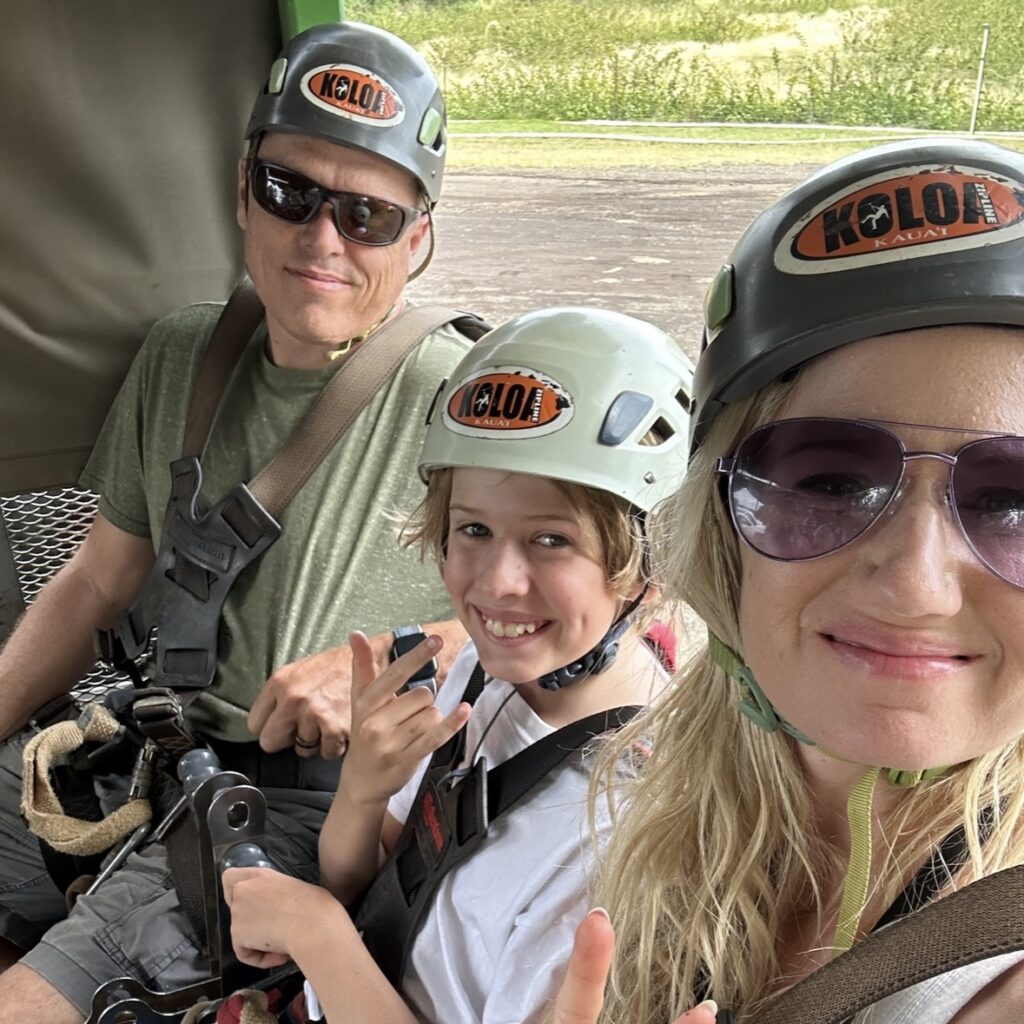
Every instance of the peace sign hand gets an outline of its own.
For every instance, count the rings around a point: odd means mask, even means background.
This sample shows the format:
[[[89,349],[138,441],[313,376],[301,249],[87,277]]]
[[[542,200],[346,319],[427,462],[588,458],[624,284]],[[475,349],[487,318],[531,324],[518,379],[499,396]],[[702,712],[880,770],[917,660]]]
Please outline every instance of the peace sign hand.
[[[377,804],[385,802],[412,778],[421,762],[461,729],[469,718],[470,706],[462,702],[447,717],[435,706],[430,688],[403,689],[412,675],[435,655],[442,645],[441,637],[431,636],[390,664],[378,676],[370,643],[362,633],[355,632],[350,639],[353,654],[352,725],[349,747],[342,776],[342,785],[354,804]]]

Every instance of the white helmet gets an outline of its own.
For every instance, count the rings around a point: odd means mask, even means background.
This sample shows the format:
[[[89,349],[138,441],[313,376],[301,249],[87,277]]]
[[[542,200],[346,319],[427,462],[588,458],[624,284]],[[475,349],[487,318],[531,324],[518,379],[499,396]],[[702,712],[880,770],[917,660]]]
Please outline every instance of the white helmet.
[[[621,496],[638,509],[647,511],[677,490],[685,475],[693,365],[668,335],[651,324],[619,313],[588,307],[556,307],[523,314],[486,335],[468,352],[436,398],[419,464],[420,476],[426,481],[431,471],[443,467],[477,467],[532,474],[588,486]]]

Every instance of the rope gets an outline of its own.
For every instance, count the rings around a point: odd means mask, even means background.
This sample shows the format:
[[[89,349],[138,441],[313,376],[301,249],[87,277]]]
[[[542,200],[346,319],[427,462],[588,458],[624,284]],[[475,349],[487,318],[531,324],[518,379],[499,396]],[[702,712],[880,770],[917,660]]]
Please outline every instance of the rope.
[[[50,769],[67,762],[67,756],[88,742],[108,742],[117,736],[118,723],[109,710],[99,704],[89,704],[77,721],[63,721],[43,730],[31,739],[24,750],[21,810],[31,832],[43,840],[56,851],[77,856],[88,856],[104,852],[152,818],[152,807],[147,799],[133,799],[98,822],[73,817],[66,814],[50,780]]]

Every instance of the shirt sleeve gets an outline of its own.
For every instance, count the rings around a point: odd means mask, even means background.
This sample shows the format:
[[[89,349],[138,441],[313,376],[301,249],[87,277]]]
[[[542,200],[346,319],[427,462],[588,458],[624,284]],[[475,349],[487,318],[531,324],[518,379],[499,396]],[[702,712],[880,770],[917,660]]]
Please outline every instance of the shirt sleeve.
[[[156,492],[154,473],[166,488],[169,463],[180,451],[195,365],[222,307],[215,303],[200,303],[181,309],[161,319],[152,327],[135,358],[109,412],[80,479],[81,485],[100,493],[99,511],[118,528],[140,536],[151,535],[150,495]]]
[[[147,536],[149,532],[149,518],[144,483],[143,454],[143,414],[147,375],[147,342],[136,356],[107,416],[80,479],[80,485],[100,494],[99,512],[119,529],[138,536]]]

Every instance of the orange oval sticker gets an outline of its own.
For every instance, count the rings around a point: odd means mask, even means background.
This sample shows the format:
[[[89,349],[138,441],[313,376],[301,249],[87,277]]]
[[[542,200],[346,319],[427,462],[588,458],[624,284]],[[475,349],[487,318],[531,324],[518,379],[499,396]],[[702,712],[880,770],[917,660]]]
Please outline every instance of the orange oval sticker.
[[[777,247],[775,262],[779,269],[792,273],[821,273],[891,260],[930,255],[936,251],[966,249],[1020,237],[1024,231],[1024,185],[980,169],[946,166],[942,167],[908,167],[864,181],[859,187],[832,195],[794,225]]]
[[[368,70],[354,65],[335,64],[318,67],[306,73],[301,82],[302,91],[310,102],[336,115],[373,125],[386,126],[400,123],[404,117],[404,106],[396,90],[381,77]]]
[[[534,434],[547,434],[559,429],[571,420],[574,410],[572,398],[561,384],[550,377],[528,368],[506,366],[475,374],[460,382],[451,394],[445,406],[444,417],[448,427],[459,433],[478,436],[490,436],[510,432]]]

